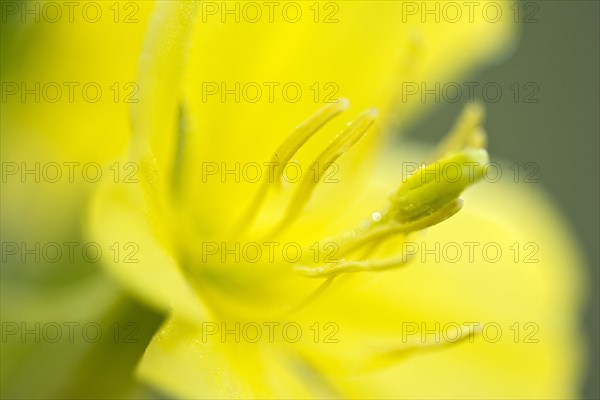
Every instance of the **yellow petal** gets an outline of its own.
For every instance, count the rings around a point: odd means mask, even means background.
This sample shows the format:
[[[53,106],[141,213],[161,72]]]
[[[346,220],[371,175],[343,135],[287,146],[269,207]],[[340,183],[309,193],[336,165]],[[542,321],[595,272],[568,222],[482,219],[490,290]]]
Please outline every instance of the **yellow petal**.
[[[90,207],[88,233],[90,237],[94,237],[102,249],[111,249],[113,259],[105,264],[109,272],[143,301],[165,311],[175,308],[189,319],[205,318],[208,313],[202,302],[193,291],[185,279],[176,261],[165,246],[167,242],[160,229],[150,217],[144,195],[137,184],[117,184],[110,182],[104,182],[97,192]]]
[[[582,261],[579,250],[571,238],[568,227],[543,193],[537,188],[510,182],[511,176],[495,183],[484,182],[466,192],[464,208],[454,217],[420,235],[409,237],[407,241],[421,250],[405,268],[378,274],[362,274],[334,282],[326,293],[303,312],[302,319],[335,321],[339,326],[339,348],[321,344],[312,359],[318,365],[346,383],[350,396],[388,398],[572,398],[577,396],[577,380],[582,364],[582,343],[578,327],[578,311],[582,301],[581,283]],[[462,325],[478,321],[486,329],[475,340],[437,351],[427,351],[407,359],[389,360],[387,367],[366,374],[347,366],[367,361],[370,354],[406,346],[402,335],[417,326],[416,333],[406,336],[417,341],[435,341],[435,335],[424,330],[451,329],[455,324]],[[400,246],[398,240],[382,250],[390,254],[397,253]],[[474,246],[472,263],[466,242]],[[495,342],[497,326],[501,329],[501,337]],[[499,258],[495,252],[499,247],[503,254]],[[458,259],[456,248],[463,252]]]
[[[514,32],[511,18],[503,18],[493,23],[486,21],[480,12],[474,14],[472,23],[467,17],[459,22],[423,23],[416,15],[405,20],[407,2],[381,2],[376,8],[367,2],[315,3],[322,12],[336,12],[337,23],[315,23],[310,3],[300,3],[304,17],[297,23],[290,23],[281,16],[282,6],[270,22],[266,15],[257,23],[231,23],[234,16],[221,13],[226,4],[218,4],[216,16],[207,11],[205,3],[197,8],[194,22],[189,9],[181,13],[182,3],[171,2],[168,6],[159,7],[144,54],[152,59],[145,74],[147,102],[140,102],[134,114],[134,129],[149,138],[163,181],[170,181],[173,169],[178,171],[177,179],[182,183],[179,207],[186,210],[184,219],[203,226],[207,232],[218,231],[231,224],[237,215],[230,208],[251,197],[256,185],[244,181],[226,185],[218,178],[227,170],[240,172],[247,163],[264,163],[288,134],[332,94],[332,100],[347,97],[352,105],[349,117],[322,130],[296,157],[306,171],[310,161],[348,121],[364,109],[375,107],[382,111],[381,120],[387,125],[399,115],[408,123],[427,103],[418,96],[402,101],[403,83],[412,82],[428,85],[458,78],[468,69],[477,67],[507,47]],[[377,142],[382,135],[374,130],[361,146],[363,151],[350,152],[343,167],[356,170],[353,160],[364,159],[371,144]],[[205,166],[218,167],[218,176],[207,176]],[[239,2],[228,6],[242,8],[251,3]],[[303,94],[297,98],[292,92],[299,88]],[[228,183],[236,179],[229,173]],[[161,68],[156,79],[156,64]],[[356,29],[367,25],[371,29]]]
[[[310,338],[295,344],[277,337],[275,343],[259,343],[260,352],[265,345],[282,357],[278,362],[286,366],[300,360],[334,393],[291,391],[282,395],[267,377],[280,371],[269,361],[257,356],[248,342],[234,343],[232,336],[215,342],[202,340],[203,324],[216,322],[205,319],[186,329],[181,321],[166,326],[149,348],[140,368],[143,377],[167,392],[190,397],[233,396],[298,397],[392,398],[573,398],[577,390],[576,378],[581,367],[581,342],[577,328],[577,311],[581,301],[581,260],[565,223],[540,189],[505,181],[490,183],[485,181],[465,192],[465,208],[450,220],[431,228],[423,235],[408,238],[412,242],[430,249],[456,243],[462,246],[462,258],[453,263],[455,254],[438,251],[439,263],[434,252],[421,261],[419,254],[406,268],[394,271],[340,277],[304,308],[288,313],[281,322],[297,322]],[[421,342],[445,343],[455,326],[467,326],[471,323],[478,323],[485,329],[470,341],[448,346],[419,349]],[[387,160],[368,188],[370,194],[383,194],[397,179]],[[333,331],[321,331],[321,339],[314,343],[310,328],[315,322],[336,324],[335,343],[324,342],[324,335]],[[406,357],[390,357],[377,362],[379,356],[416,344],[417,348]],[[503,249],[502,257],[496,263],[493,251],[484,254],[480,251],[488,242]],[[215,371],[227,371],[226,385],[212,385]],[[479,242],[473,263],[469,258],[464,242]],[[228,322],[230,329],[234,323],[263,322],[253,315]],[[398,242],[382,248],[382,255],[398,253]],[[291,368],[285,378],[306,380],[302,373]],[[352,212],[368,211],[372,205],[358,202]],[[517,261],[511,247],[517,242],[520,250]],[[441,340],[425,330],[435,331],[438,322]],[[503,331],[496,342],[497,326]],[[406,330],[417,325],[416,334]],[[248,358],[238,357],[241,352],[250,354]],[[530,242],[535,246],[523,248]]]
[[[159,389],[179,398],[233,399],[240,398],[287,398],[340,397],[335,388],[312,371],[308,365],[286,353],[286,348],[278,345],[264,345],[259,343],[235,342],[234,334],[229,334],[230,341],[222,341],[211,333],[213,328],[220,329],[220,324],[212,322],[210,330],[194,325],[173,317],[165,324],[149,346],[138,368],[138,375]],[[235,332],[234,324],[230,324],[228,328]],[[238,335],[242,335],[238,328]]]

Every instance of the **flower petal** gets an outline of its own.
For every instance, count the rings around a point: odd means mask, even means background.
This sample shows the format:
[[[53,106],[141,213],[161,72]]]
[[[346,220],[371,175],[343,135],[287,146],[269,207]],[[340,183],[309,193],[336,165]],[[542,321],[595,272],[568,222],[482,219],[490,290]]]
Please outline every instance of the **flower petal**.
[[[465,193],[465,206],[456,216],[428,230],[424,235],[406,239],[421,250],[412,263],[402,269],[376,274],[362,274],[338,280],[299,316],[303,320],[335,321],[339,327],[339,346],[320,344],[307,351],[313,355],[311,359],[329,379],[342,379],[350,397],[377,398],[565,398],[576,397],[579,372],[582,361],[581,334],[578,329],[578,311],[582,301],[581,258],[567,226],[542,191],[527,185],[501,181],[495,183],[483,182]],[[474,340],[437,352],[428,351],[408,359],[389,360],[388,366],[370,373],[347,367],[369,360],[370,355],[405,347],[404,335],[412,328],[417,332],[406,336],[418,343],[436,341],[436,334],[424,332],[437,330],[443,342],[448,329],[477,321],[486,329]],[[382,256],[396,254],[405,247],[397,241],[382,248]],[[470,256],[467,243],[474,247]],[[457,247],[463,254],[457,260]],[[495,343],[498,327],[500,336]]]
[[[147,303],[165,311],[175,308],[182,314],[191,319],[199,319],[205,317],[208,313],[203,304],[188,284],[175,261],[165,245],[160,227],[154,225],[147,211],[149,206],[139,184],[118,184],[104,182],[95,195],[90,208],[88,232],[100,245],[104,249],[112,249],[114,260],[105,263],[107,270],[125,286]]]
[[[235,399],[240,398],[287,398],[340,397],[334,387],[313,372],[300,361],[292,359],[285,353],[285,349],[274,345],[267,346],[245,342],[221,341],[218,337],[208,336],[199,325],[191,325],[173,316],[163,327],[148,348],[138,368],[138,375],[159,389],[179,398]]]
[[[400,115],[405,123],[416,116],[427,104],[418,96],[402,99],[403,83],[432,86],[439,82],[455,79],[506,49],[514,32],[512,20],[504,17],[494,23],[485,20],[481,13],[475,13],[473,20],[463,19],[459,22],[424,23],[416,16],[406,18],[408,1],[378,2],[378,8],[367,2],[325,3],[338,7],[337,23],[315,23],[307,2],[302,6],[305,17],[298,23],[287,22],[277,9],[275,20],[270,22],[266,15],[256,23],[233,23],[225,14],[212,15],[205,10],[205,6],[183,10],[180,3],[172,2],[158,11],[145,55],[155,57],[150,66],[144,64],[145,100],[137,104],[134,114],[134,130],[150,138],[151,148],[158,161],[159,171],[166,181],[177,163],[178,179],[183,182],[180,207],[185,208],[186,216],[209,232],[220,231],[231,225],[257,186],[230,176],[226,185],[219,177],[226,170],[238,172],[249,163],[266,163],[278,144],[330,94],[333,99],[348,97],[353,105],[351,116],[327,127],[299,152],[297,159],[306,171],[311,160],[354,115],[367,108],[376,107],[382,111],[381,119],[387,126]],[[367,136],[363,149],[378,141],[381,135],[375,132]],[[219,176],[206,176],[206,162],[218,167]],[[347,157],[352,168],[352,159],[364,159],[368,152],[357,151]],[[231,6],[241,8],[253,3],[241,2]],[[299,89],[303,93],[297,97],[292,92]],[[196,12],[193,27],[191,14]],[[371,29],[356,29],[367,25]]]
[[[339,277],[319,296],[302,308],[286,314],[286,320],[298,323],[312,338],[313,332],[306,328],[316,323],[333,323],[336,328],[334,342],[303,340],[295,344],[281,339],[268,350],[280,355],[279,364],[288,365],[299,359],[335,394],[309,391],[316,397],[376,398],[571,398],[576,395],[578,370],[581,366],[581,343],[577,326],[577,310],[581,301],[581,260],[565,225],[542,192],[523,184],[483,182],[465,193],[465,207],[453,218],[430,229],[425,235],[409,238],[414,243],[431,251],[422,262],[420,256],[402,270]],[[273,389],[270,377],[276,367],[253,351],[247,350],[248,342],[235,343],[232,335],[217,341],[201,341],[203,325],[192,327],[165,327],[162,334],[150,347],[141,367],[143,376],[169,392],[192,397],[204,396],[275,397],[283,395]],[[484,331],[456,346],[448,343],[455,337],[453,328],[467,326],[478,322]],[[438,242],[441,249],[449,243],[463,246],[462,258],[455,262],[448,261],[452,256],[438,250],[439,263],[433,250]],[[212,383],[215,371],[227,371],[226,385],[207,386],[196,382],[199,376]],[[371,193],[381,191],[394,180],[393,173],[385,179],[382,172],[370,188]],[[504,251],[498,262],[489,262],[496,255],[480,252],[488,242]],[[382,249],[381,256],[397,254],[400,246],[391,244]],[[464,243],[479,243],[471,263]],[[252,354],[250,361],[259,374],[242,361],[241,352]],[[285,379],[305,379],[293,367]],[[516,242],[521,250],[518,261],[511,249]],[[172,365],[181,365],[184,371],[167,372]],[[291,390],[285,397],[309,397]],[[235,320],[242,324],[260,321],[250,318]],[[439,350],[424,343],[448,344]],[[403,357],[402,348],[416,345]],[[206,354],[210,361],[205,364],[199,354]],[[230,330],[235,322],[227,321]]]

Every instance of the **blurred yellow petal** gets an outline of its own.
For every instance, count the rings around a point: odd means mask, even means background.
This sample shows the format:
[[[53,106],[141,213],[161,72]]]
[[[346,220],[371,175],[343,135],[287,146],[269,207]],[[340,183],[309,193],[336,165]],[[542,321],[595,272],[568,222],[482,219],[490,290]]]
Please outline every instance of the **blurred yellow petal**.
[[[578,314],[583,298],[581,291],[583,262],[569,232],[568,225],[559,216],[542,191],[527,185],[503,182],[484,183],[465,193],[465,207],[455,217],[430,229],[420,237],[412,237],[404,246],[419,252],[407,267],[374,277],[365,275],[334,284],[300,316],[302,320],[336,321],[339,326],[339,340],[343,347],[321,344],[312,349],[312,361],[347,384],[352,397],[373,398],[573,398],[577,396],[579,375],[582,362],[581,333],[578,328]],[[365,374],[355,366],[387,350],[400,349],[415,341],[417,345],[425,342],[448,343],[454,336],[451,332],[456,325],[465,327],[474,322],[485,328],[474,340],[394,362],[393,357],[373,372]]]
[[[298,24],[291,24],[281,17],[272,23],[266,18],[255,24],[223,24],[219,18],[208,15],[205,6],[186,2],[158,2],[141,57],[139,85],[143,88],[139,104],[132,105],[132,126],[135,134],[131,155],[153,160],[141,162],[142,180],[152,186],[148,199],[167,221],[161,229],[171,230],[174,235],[186,238],[197,235],[200,228],[205,234],[226,230],[243,211],[235,199],[252,197],[256,185],[246,182],[231,184],[212,179],[207,182],[205,168],[208,161],[224,169],[247,162],[263,162],[275,148],[271,140],[280,141],[317,108],[314,97],[308,95],[310,88],[304,87],[304,94],[299,102],[270,101],[266,94],[262,102],[222,102],[217,98],[207,101],[206,84],[212,82],[274,82],[309,85],[316,79],[320,85],[331,82],[339,87],[339,96],[351,97],[355,111],[367,106],[377,106],[386,111],[381,119],[388,120],[397,112],[404,118],[411,117],[397,100],[407,75],[407,60],[415,65],[412,77],[416,80],[436,80],[456,76],[467,67],[482,63],[509,43],[513,32],[509,20],[491,24],[479,18],[472,22],[456,24],[423,24],[419,18],[409,18],[406,23],[397,24],[407,12],[402,2],[382,2],[378,10],[370,4],[358,2],[340,3],[338,22],[317,24],[307,18]],[[340,161],[342,170],[357,171],[356,158],[363,158],[381,128],[378,124],[357,146],[364,148],[352,151]],[[301,162],[327,143],[341,124],[336,122],[318,134],[296,156]],[[355,26],[370,23],[377,16],[377,28],[369,32],[357,31]],[[415,33],[426,36],[419,45],[420,55],[413,54]],[[448,57],[445,52],[460,42],[461,52]],[[319,3],[319,7],[336,11],[329,3]],[[168,193],[179,182],[176,195]],[[416,99],[414,106],[424,105]]]
[[[148,140],[164,185],[174,180],[187,183],[180,188],[178,207],[188,209],[186,218],[210,231],[221,230],[236,216],[221,199],[251,195],[255,186],[244,182],[233,185],[205,180],[207,163],[216,164],[221,171],[251,162],[261,163],[269,158],[274,141],[280,142],[321,103],[347,98],[351,100],[353,114],[370,107],[378,107],[385,127],[399,118],[406,124],[428,103],[416,95],[402,101],[402,89],[407,82],[419,82],[432,88],[435,83],[458,78],[467,71],[489,61],[491,56],[506,50],[512,42],[514,24],[506,17],[492,23],[479,12],[463,22],[423,23],[418,16],[409,15],[411,2],[378,2],[375,8],[371,2],[320,3],[308,4],[285,3],[267,19],[267,10],[257,23],[233,23],[235,15],[225,13],[225,8],[242,9],[253,2],[237,2],[230,5],[167,2],[158,4],[143,53],[139,86],[144,88],[142,101],[132,108],[133,130]],[[295,158],[305,166],[314,150],[324,147],[341,124],[335,123],[314,138]],[[302,7],[305,16],[297,23],[290,23],[282,13],[286,4]],[[314,22],[315,7],[326,13],[335,13],[335,23]],[[349,153],[344,167],[356,169],[351,159],[365,158],[369,151]],[[383,135],[375,131],[367,136],[362,146],[367,149]],[[508,3],[491,2],[503,12],[507,13]],[[376,19],[377,25],[368,30],[358,30],[356,26],[371,25]],[[139,143],[135,147],[139,152],[143,145]],[[205,164],[195,165],[201,159]]]
[[[17,173],[3,181],[2,201],[12,212],[3,214],[3,223],[17,227],[13,232],[25,229],[38,240],[47,241],[57,240],[77,225],[85,197],[94,189],[94,175],[99,169],[104,176],[114,174],[105,163],[123,155],[131,138],[129,108],[142,92],[136,78],[140,50],[154,2],[95,2],[83,3],[23,1],[25,2],[2,2],[2,117],[0,123],[2,134],[1,156],[4,163],[17,163]],[[58,184],[43,179],[43,168],[52,163],[57,163],[61,175]],[[35,183],[33,173],[23,180],[20,175],[25,169],[34,170],[36,165],[42,182]],[[116,3],[120,12],[119,23],[114,23]],[[52,20],[57,7],[62,15],[57,22]],[[102,19],[91,23],[98,8]],[[122,21],[127,15],[131,15],[132,23]],[[93,18],[88,21],[84,9]]]
[[[337,389],[310,369],[309,365],[286,351],[285,347],[271,344],[250,344],[244,341],[238,343],[222,341],[215,337],[207,340],[203,329],[175,317],[167,322],[153,340],[138,368],[138,374],[158,388],[180,398],[288,398],[339,397]]]
[[[130,287],[142,300],[164,311],[175,309],[190,319],[199,319],[206,318],[207,312],[202,302],[190,288],[183,276],[176,261],[163,247],[155,234],[157,227],[152,224],[148,216],[148,207],[139,186],[134,184],[116,184],[105,181],[98,191],[90,208],[90,218],[89,233],[107,248],[113,249],[114,262],[105,263],[108,270],[126,286]],[[114,246],[119,246],[118,250],[114,251]]]
[[[287,315],[279,327],[290,320],[304,328],[303,339],[299,344],[288,342],[278,330],[273,345],[284,358],[293,359],[318,374],[332,392],[308,392],[315,397],[374,398],[571,398],[576,396],[582,354],[576,312],[581,302],[581,260],[565,225],[542,191],[524,184],[485,182],[465,194],[466,206],[458,215],[410,241],[421,250],[415,260],[404,269],[376,274],[364,273],[335,281],[324,293],[305,308]],[[225,322],[227,327],[242,339],[236,344],[233,332],[222,338],[223,326],[213,320],[203,320],[192,327],[177,319],[166,325],[150,346],[140,366],[140,374],[161,389],[185,397],[278,397],[282,394],[268,391],[266,376],[255,375],[257,368],[272,371],[268,357],[247,355],[265,352],[267,329],[262,320],[236,320],[241,326],[234,330],[234,322]],[[333,322],[337,328],[334,343],[312,341],[314,332],[308,328],[316,322]],[[396,180],[387,161],[369,188],[370,193],[384,192]],[[465,343],[451,344],[454,326],[468,327],[476,324],[484,330]],[[261,325],[263,336],[259,343],[249,343],[242,327],[249,322]],[[387,352],[401,349],[416,344],[416,353],[404,358],[377,359]],[[206,382],[217,382],[213,377],[227,370],[226,383],[207,390]],[[284,397],[303,398],[309,395],[291,390]],[[297,374],[295,379],[304,381],[300,372],[288,366],[288,373]],[[447,345],[440,349],[425,347],[430,343]],[[458,246],[462,252],[459,258],[452,252]],[[504,251],[500,257],[495,254],[496,247]],[[528,202],[535,202],[536,209],[532,210]],[[466,243],[471,243],[472,256]]]
[[[331,5],[340,18],[331,25],[305,19],[294,24],[287,20],[227,23],[228,11],[215,16],[215,10],[228,4],[167,2],[157,4],[141,58],[140,84],[145,90],[142,100],[131,108],[133,139],[130,154],[140,165],[140,186],[104,185],[94,198],[89,232],[102,243],[134,241],[140,248],[140,265],[111,264],[107,269],[148,303],[172,312],[172,317],[150,345],[140,365],[140,376],[162,391],[181,397],[467,397],[471,398],[571,396],[578,361],[578,340],[570,312],[577,307],[578,270],[565,270],[567,261],[579,263],[562,226],[542,195],[502,184],[471,192],[476,205],[445,222],[463,206],[458,196],[485,173],[480,164],[469,179],[438,183],[440,165],[457,164],[460,173],[469,165],[487,163],[481,110],[472,105],[441,148],[439,165],[420,169],[389,196],[403,179],[398,154],[382,157],[383,137],[419,116],[428,102],[408,91],[408,84],[432,85],[457,77],[508,51],[514,31],[510,17],[491,22],[481,15],[472,21],[427,23],[408,12],[415,2],[380,2],[313,3],[313,13]],[[256,343],[204,340],[206,323],[258,323],[265,320],[302,322],[335,321],[340,331],[339,343]],[[486,241],[507,248],[501,263],[420,261],[404,247],[427,227],[425,243]],[[244,242],[263,239],[324,250],[328,236],[342,249],[340,261],[300,258],[290,263],[283,254],[270,261],[250,262],[226,259]],[[265,163],[268,159],[302,167],[336,165],[344,182],[326,188],[322,181],[326,169],[315,172],[315,182],[305,175],[298,185],[280,185],[282,166],[276,168],[278,182],[239,180],[240,165]],[[405,324],[468,324],[475,321],[485,324],[478,342],[463,339],[480,329],[460,328],[461,343],[434,352],[437,343],[403,343]],[[485,323],[494,323],[506,330],[537,327],[546,340],[538,343],[486,342]],[[539,248],[543,261],[529,268],[525,260],[507,257],[513,245],[518,253]],[[206,261],[206,243],[221,251],[221,257]],[[339,105],[319,107],[328,89]],[[535,213],[519,196],[537,197]],[[559,309],[551,307],[556,294],[563,296]],[[255,7],[256,3],[236,2],[231,7]],[[508,8],[510,3],[487,2],[487,6]],[[549,362],[548,354],[557,355],[562,363]],[[543,220],[545,237],[536,236]],[[396,261],[392,255],[414,259]],[[524,358],[532,362],[515,367]]]

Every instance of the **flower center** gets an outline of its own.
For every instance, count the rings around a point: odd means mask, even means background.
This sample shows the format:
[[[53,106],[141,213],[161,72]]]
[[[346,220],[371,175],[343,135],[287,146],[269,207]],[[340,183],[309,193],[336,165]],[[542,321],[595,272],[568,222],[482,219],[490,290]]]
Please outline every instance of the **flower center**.
[[[387,206],[375,212],[358,227],[349,232],[344,232],[333,238],[322,239],[317,244],[318,250],[325,254],[333,242],[337,246],[336,260],[312,262],[302,259],[293,269],[306,277],[331,278],[343,273],[361,271],[380,271],[406,264],[409,258],[404,253],[389,259],[376,259],[371,256],[379,246],[390,238],[401,238],[439,223],[457,213],[462,208],[462,200],[459,196],[467,187],[480,179],[488,159],[487,152],[482,148],[485,143],[485,133],[480,127],[484,110],[476,103],[466,108],[453,129],[437,150],[437,154],[448,155],[429,165],[420,168],[403,182],[389,198]],[[262,181],[252,201],[236,226],[232,237],[241,237],[252,225],[260,210],[269,191],[281,188],[285,167],[310,138],[336,116],[349,107],[348,101],[344,99],[336,103],[328,104],[320,109],[295,129],[289,137],[279,146],[270,159],[274,171]],[[298,218],[328,168],[364,136],[377,117],[377,111],[372,109],[363,112],[345,127],[315,159],[312,165],[321,166],[315,176],[305,176],[291,197],[282,218],[269,230],[268,239],[276,238]]]
[[[272,223],[264,243],[251,242],[240,244],[238,240],[257,237],[251,228],[266,200],[269,191],[281,190],[286,165],[291,162],[296,154],[318,131],[348,107],[348,102],[344,100],[323,107],[298,126],[271,156],[272,173],[264,177],[249,205],[228,237],[236,243],[211,243],[212,262],[182,263],[197,289],[223,315],[249,316],[253,312],[283,318],[305,309],[326,291],[337,277],[345,273],[382,271],[406,265],[414,254],[405,254],[406,246],[396,246],[396,240],[403,244],[409,235],[437,224],[456,214],[462,208],[463,202],[460,196],[467,187],[482,178],[488,155],[482,146],[485,142],[485,132],[480,128],[483,112],[478,105],[469,105],[445,140],[435,152],[443,157],[428,165],[424,165],[402,182],[381,208],[370,211],[358,226],[328,238],[322,238],[315,243],[303,243],[302,253],[310,255],[290,262],[285,255],[274,260],[244,263],[241,269],[231,261],[241,250],[266,244],[273,245],[272,239],[283,237],[282,233],[300,217],[314,190],[320,182],[328,166],[337,160],[362,138],[375,121],[377,114],[374,110],[366,110],[350,123],[314,158],[314,162],[322,167],[316,177],[303,178],[288,200],[282,218]],[[380,256],[379,248],[391,239],[394,251],[391,257]],[[393,348],[390,354],[403,354],[425,346]],[[335,257],[312,258],[314,254],[331,255],[331,244],[335,245]],[[459,338],[469,337],[476,332],[472,329],[459,332]],[[199,260],[197,250],[193,259]],[[200,257],[205,258],[206,254],[201,252]]]

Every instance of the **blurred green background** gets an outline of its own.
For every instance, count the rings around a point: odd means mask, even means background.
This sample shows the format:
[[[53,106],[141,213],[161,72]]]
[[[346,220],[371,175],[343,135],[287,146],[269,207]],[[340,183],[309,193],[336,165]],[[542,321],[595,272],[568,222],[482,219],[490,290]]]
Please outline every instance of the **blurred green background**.
[[[495,104],[484,100],[488,115],[486,126],[489,134],[489,148],[492,159],[498,157],[521,163],[534,162],[539,165],[538,177],[543,188],[547,190],[565,215],[586,255],[588,268],[588,304],[582,317],[581,327],[586,333],[589,346],[589,368],[582,384],[583,398],[600,399],[599,332],[600,298],[599,216],[600,82],[599,50],[600,2],[593,1],[536,1],[539,8],[534,14],[538,22],[522,24],[520,43],[509,59],[484,71],[469,81],[482,83],[497,82],[503,90],[503,97]],[[453,104],[442,100],[431,118],[409,129],[412,136],[427,137],[433,141],[440,132],[445,132],[461,109],[462,103]],[[512,93],[508,88],[518,81],[521,88],[528,82],[536,83],[540,90],[535,96],[540,102],[534,103],[515,102]],[[490,90],[490,98],[495,96]]]

